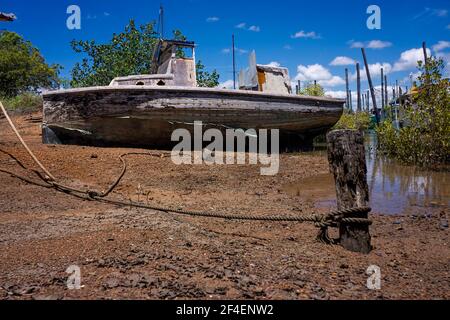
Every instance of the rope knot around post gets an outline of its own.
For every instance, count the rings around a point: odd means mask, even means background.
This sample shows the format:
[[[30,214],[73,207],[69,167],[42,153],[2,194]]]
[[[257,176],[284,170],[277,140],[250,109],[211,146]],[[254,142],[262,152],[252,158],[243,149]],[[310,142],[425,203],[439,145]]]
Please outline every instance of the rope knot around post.
[[[333,211],[329,214],[316,217],[318,218],[314,223],[315,226],[320,229],[317,238],[320,242],[333,245],[339,243],[341,239],[332,239],[329,237],[328,230],[330,228],[341,228],[342,225],[364,225],[368,226],[372,224],[372,221],[364,216],[367,216],[371,209],[370,207],[362,207],[358,208],[355,208]],[[362,217],[358,217],[350,218],[348,217],[349,214],[355,215],[359,215]]]

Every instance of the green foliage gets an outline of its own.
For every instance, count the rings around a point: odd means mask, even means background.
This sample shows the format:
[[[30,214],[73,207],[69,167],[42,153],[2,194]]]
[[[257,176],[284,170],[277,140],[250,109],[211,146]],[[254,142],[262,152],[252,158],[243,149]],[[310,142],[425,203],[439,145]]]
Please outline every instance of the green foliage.
[[[346,110],[344,113],[337,124],[335,125],[334,129],[346,129],[359,130],[364,131],[369,129],[371,125],[370,116],[367,112],[362,112],[350,113]]]
[[[118,34],[114,34],[110,42],[106,44],[97,44],[94,40],[88,41],[72,41],[71,45],[74,51],[86,56],[81,63],[77,63],[71,72],[72,78],[69,86],[76,87],[99,86],[107,85],[116,77],[141,74],[148,74],[151,69],[152,57],[155,46],[159,39],[158,35],[155,31],[155,25],[153,22],[137,27],[134,20],[130,20],[124,31]],[[215,70],[211,73],[204,71],[204,67],[199,60],[197,67],[197,74],[199,86],[204,86],[209,87],[218,85],[218,81],[219,75]],[[186,38],[180,30],[173,30],[173,39],[185,42]],[[177,58],[185,57],[185,53],[182,48],[179,48],[176,53]]]
[[[391,121],[386,121],[377,129],[378,133],[379,147],[381,150],[390,156],[408,164],[430,167],[449,162],[450,154],[450,84],[449,79],[445,79],[441,76],[445,66],[443,59],[437,59],[432,57],[426,66],[419,61],[419,69],[421,73],[418,90],[412,97],[412,103],[408,103],[403,107],[402,116],[404,127],[397,131],[393,126]]]
[[[42,107],[43,101],[42,96],[27,92],[29,93],[24,93],[17,96],[13,97],[0,98],[6,109],[14,111],[34,111],[38,110]]]
[[[124,31],[118,34],[113,34],[111,41],[106,44],[97,44],[94,40],[86,41],[78,41],[72,40],[71,45],[73,50],[86,56],[81,63],[77,63],[71,71],[72,79],[70,85],[73,87],[79,87],[107,85],[116,77],[137,74],[145,74],[150,72],[153,51],[158,39],[157,34],[154,29],[154,23],[150,23],[137,27],[134,20],[130,20]]]
[[[200,59],[197,63],[196,67],[197,77],[197,85],[200,87],[217,87],[219,84],[219,75],[217,71],[215,70],[211,73],[207,71],[204,71],[205,67],[201,62]]]
[[[313,96],[319,96],[321,97],[325,95],[325,93],[323,88],[321,85],[317,84],[310,83],[305,87],[300,90],[300,94],[302,95]]]
[[[40,89],[45,88],[58,88],[58,73],[61,67],[57,65],[49,66],[37,48],[34,47],[30,42],[25,40],[19,35],[13,32],[5,31],[0,33],[0,96],[9,97],[13,97],[25,92],[36,92]]]

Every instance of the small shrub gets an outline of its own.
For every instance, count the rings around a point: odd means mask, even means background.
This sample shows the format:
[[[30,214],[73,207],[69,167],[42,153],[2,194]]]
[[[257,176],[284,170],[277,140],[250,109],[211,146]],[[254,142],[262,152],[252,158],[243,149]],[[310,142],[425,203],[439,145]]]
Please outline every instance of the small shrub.
[[[26,112],[37,111],[42,107],[43,101],[42,97],[39,95],[31,93],[24,93],[19,95],[12,98],[0,98],[4,105],[6,109],[13,111]]]
[[[429,63],[425,66],[419,61],[419,68],[421,75],[418,79],[420,83],[417,93],[411,97],[411,103],[407,103],[403,108],[402,119],[405,126],[397,131],[393,126],[391,121],[387,121],[379,126],[377,130],[379,144],[378,148],[387,155],[404,163],[426,167],[436,167],[450,162],[450,84],[449,79],[442,78],[442,72],[445,66],[442,59],[429,58]]]
[[[369,129],[371,125],[370,116],[368,113],[364,112],[348,113],[346,110],[342,116],[339,121],[335,126],[333,129],[347,129],[364,131]]]

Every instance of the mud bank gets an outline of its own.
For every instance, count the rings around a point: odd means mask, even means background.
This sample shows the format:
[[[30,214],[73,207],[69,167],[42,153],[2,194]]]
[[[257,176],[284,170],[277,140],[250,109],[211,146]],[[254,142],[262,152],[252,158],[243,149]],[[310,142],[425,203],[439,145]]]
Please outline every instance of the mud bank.
[[[424,203],[419,206],[406,204],[405,209],[393,215],[381,207],[370,215],[374,222],[371,231],[374,249],[370,255],[353,254],[337,246],[326,246],[315,241],[316,229],[312,224],[228,221],[181,216],[142,209],[122,208],[79,199],[69,195],[27,184],[0,172],[0,299],[267,299],[450,299],[450,254],[448,222],[449,209],[447,203]],[[129,167],[124,179],[114,193],[114,197],[144,201],[179,208],[235,213],[303,215],[326,212],[332,204],[321,206],[316,203],[330,196],[330,192],[313,181],[329,172],[325,154],[281,155],[280,174],[273,177],[260,175],[259,166],[241,165],[211,166],[175,166],[168,157],[128,157]],[[104,190],[122,170],[117,155],[131,150],[67,146],[50,146],[41,144],[40,125],[26,116],[13,118],[31,148],[56,177],[70,185]],[[17,140],[4,119],[0,119],[0,149],[14,155],[27,167],[36,168]],[[381,267],[382,287],[378,292],[366,288],[367,276],[365,272],[371,264]],[[75,264],[81,268],[81,290],[67,290],[65,269]],[[34,178],[5,153],[0,152],[0,167]],[[303,180],[310,194],[286,189],[287,185],[297,185]]]

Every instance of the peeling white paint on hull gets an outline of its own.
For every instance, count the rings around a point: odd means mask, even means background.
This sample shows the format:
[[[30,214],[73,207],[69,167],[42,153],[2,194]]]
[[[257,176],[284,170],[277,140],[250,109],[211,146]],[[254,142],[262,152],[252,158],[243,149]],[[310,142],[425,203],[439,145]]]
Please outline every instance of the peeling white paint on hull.
[[[170,139],[173,130],[180,128],[191,130],[193,121],[202,121],[209,128],[214,127],[220,129],[230,128],[279,129],[282,137],[294,135],[299,137],[298,144],[331,128],[339,119],[343,111],[344,100],[338,99],[271,94],[267,93],[203,88],[132,86],[119,86],[117,87],[98,87],[64,90],[46,93],[44,97],[43,128],[43,139],[45,143],[81,144],[91,145],[143,147],[152,148],[172,146]]]

